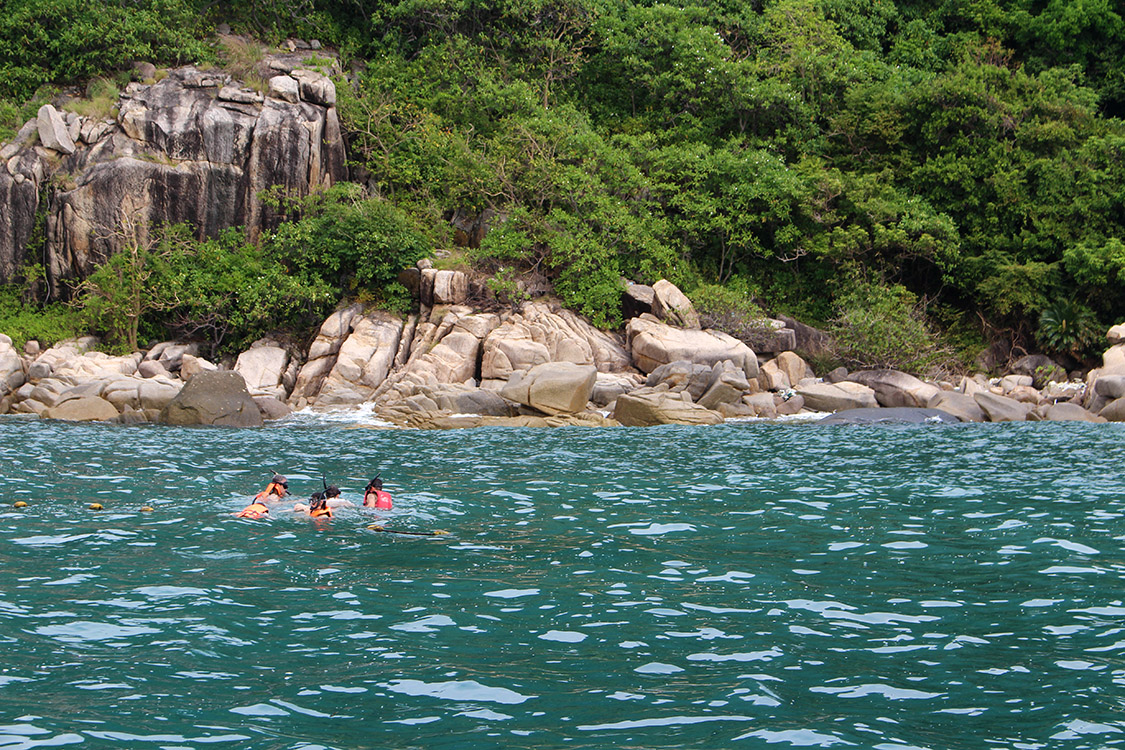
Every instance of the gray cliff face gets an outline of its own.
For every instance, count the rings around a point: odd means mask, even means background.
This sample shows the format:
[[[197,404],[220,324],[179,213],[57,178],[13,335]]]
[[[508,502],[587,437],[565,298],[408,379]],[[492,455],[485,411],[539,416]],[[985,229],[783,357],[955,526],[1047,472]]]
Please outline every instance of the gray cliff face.
[[[246,226],[252,236],[279,224],[278,211],[261,203],[260,192],[277,185],[290,195],[300,196],[347,178],[344,144],[335,107],[335,89],[330,78],[299,68],[299,60],[277,57],[267,61],[282,82],[291,78],[294,86],[271,85],[269,95],[232,84],[228,75],[188,67],[172,70],[165,79],[150,85],[132,83],[122,95],[116,120],[99,121],[46,108],[0,151],[0,282],[7,281],[30,259],[44,264],[50,284],[86,276],[119,248],[123,238],[122,227],[135,227],[142,239],[150,226],[188,222],[200,239],[232,226]],[[75,144],[72,154],[56,142],[48,149],[42,136],[45,121],[63,140],[68,133]],[[45,246],[28,248],[37,220],[45,219]]]

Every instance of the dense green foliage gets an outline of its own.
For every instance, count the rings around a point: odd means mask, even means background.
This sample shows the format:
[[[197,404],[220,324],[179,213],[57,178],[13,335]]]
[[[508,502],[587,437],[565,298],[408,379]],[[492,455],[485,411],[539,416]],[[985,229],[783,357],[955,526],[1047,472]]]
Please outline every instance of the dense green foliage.
[[[81,83],[90,78],[125,68],[134,60],[156,59],[166,62],[191,61],[211,57],[210,48],[203,42],[205,25],[197,3],[185,0],[7,0],[0,13],[0,129],[10,129],[21,113],[20,106],[42,86]]]
[[[943,354],[935,344],[934,339],[917,307],[917,299],[901,285],[887,286],[860,280],[850,285],[837,299],[837,314],[829,328],[837,355],[844,364],[854,369],[889,368],[913,372],[928,372],[939,364]]]
[[[530,269],[550,277],[560,298],[604,326],[618,323],[621,277],[649,284],[662,276],[686,287],[727,286],[771,313],[787,313],[837,330],[850,362],[892,362],[916,370],[929,366],[942,337],[964,343],[989,330],[1079,363],[1089,352],[1089,334],[1125,316],[1125,123],[1125,17],[1109,0],[757,0],[698,0],[680,5],[599,0],[141,0],[13,0],[0,21],[0,116],[12,118],[39,86],[111,72],[142,56],[161,63],[207,56],[200,31],[221,22],[271,41],[290,35],[314,37],[339,49],[355,76],[338,82],[340,112],[371,197],[341,191],[297,208],[301,221],[281,228],[272,236],[274,262],[347,295],[369,294],[393,306],[402,302],[390,285],[399,265],[455,239],[449,216],[484,217],[491,230],[466,256],[483,270],[505,274],[492,286],[510,292],[511,274]],[[916,357],[894,357],[886,345],[918,347]]]
[[[141,335],[158,338],[171,336],[205,341],[212,355],[245,347],[257,338],[278,330],[302,330],[321,320],[337,297],[334,288],[319,276],[284,266],[274,254],[247,242],[241,232],[234,228],[217,238],[194,243],[185,226],[163,228],[150,240],[129,242],[83,282],[78,303],[91,329],[106,335],[111,346],[123,351],[136,351]]]
[[[387,201],[363,198],[357,184],[341,184],[299,200],[290,200],[275,196],[278,205],[283,205],[298,218],[282,225],[268,236],[265,243],[273,255],[293,271],[326,284],[351,297],[365,290],[386,308],[399,309],[403,308],[406,291],[397,281],[399,272],[422,258],[428,247],[425,235],[410,226],[409,218]]]
[[[21,351],[28,340],[36,340],[44,347],[48,347],[62,340],[79,336],[83,329],[78,311],[62,303],[42,305],[27,301],[26,291],[16,284],[0,286],[0,331],[11,338],[14,347]]]

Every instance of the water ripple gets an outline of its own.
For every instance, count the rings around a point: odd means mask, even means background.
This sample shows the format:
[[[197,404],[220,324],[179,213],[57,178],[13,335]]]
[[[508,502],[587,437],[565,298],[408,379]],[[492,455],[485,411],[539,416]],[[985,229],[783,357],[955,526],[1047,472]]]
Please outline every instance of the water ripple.
[[[750,747],[1087,748],[1125,747],[1117,696],[1125,686],[1125,605],[1114,582],[1125,577],[1125,503],[1116,480],[1125,449],[1115,425],[987,425],[916,429],[860,429],[742,423],[713,428],[415,431],[346,429],[305,414],[263,430],[129,428],[0,421],[0,498],[29,502],[18,512],[0,507],[0,564],[8,573],[0,593],[0,639],[7,648],[0,683],[10,723],[0,727],[2,748],[92,744],[173,747],[219,744],[284,748],[366,748],[375,745],[473,748]],[[381,471],[397,503],[389,514],[350,506],[320,524],[279,504],[263,522],[232,518],[274,470],[285,472],[300,499],[330,479],[356,504],[367,478]],[[450,531],[438,536],[390,535],[366,529],[376,523],[407,532]]]

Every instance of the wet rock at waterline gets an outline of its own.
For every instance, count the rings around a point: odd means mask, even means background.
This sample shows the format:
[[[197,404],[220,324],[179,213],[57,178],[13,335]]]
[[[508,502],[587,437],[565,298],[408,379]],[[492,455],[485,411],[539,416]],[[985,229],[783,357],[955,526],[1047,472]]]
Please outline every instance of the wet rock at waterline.
[[[172,425],[208,425],[238,427],[250,427],[261,426],[263,422],[260,411],[250,394],[245,381],[239,373],[231,371],[204,371],[197,374],[184,386],[180,392],[160,413],[160,422]]]

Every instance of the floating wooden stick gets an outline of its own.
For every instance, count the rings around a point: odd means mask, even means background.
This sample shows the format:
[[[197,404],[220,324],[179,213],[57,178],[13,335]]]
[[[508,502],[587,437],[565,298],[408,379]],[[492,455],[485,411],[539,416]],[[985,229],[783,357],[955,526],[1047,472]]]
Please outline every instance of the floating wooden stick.
[[[449,531],[442,530],[420,531],[391,529],[376,525],[366,527],[370,530],[377,532],[403,535],[426,536],[433,536],[448,535]]]

